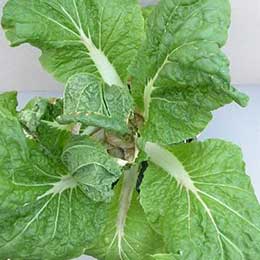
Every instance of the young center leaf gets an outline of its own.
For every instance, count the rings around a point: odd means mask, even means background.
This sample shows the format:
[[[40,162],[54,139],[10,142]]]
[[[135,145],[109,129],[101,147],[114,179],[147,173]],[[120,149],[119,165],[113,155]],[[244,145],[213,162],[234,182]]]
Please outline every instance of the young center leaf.
[[[22,124],[31,132],[33,133],[37,131],[38,126],[41,124],[41,120],[45,119],[46,114],[48,114],[51,104],[50,100],[46,98],[36,97],[29,101],[19,114],[19,119]]]
[[[109,86],[94,76],[87,74],[78,74],[71,77],[67,83],[64,96],[64,115],[58,118],[58,121],[63,124],[74,123],[80,122],[84,125],[94,126],[103,128],[124,134],[128,132],[128,120],[133,110],[133,103],[132,98],[127,88],[123,88],[119,86]]]
[[[59,159],[64,147],[72,135],[73,125],[60,125],[55,119],[63,113],[63,102],[61,99],[53,98],[46,98],[36,97],[29,101],[23,109],[19,112],[18,116],[19,120],[30,135],[42,145],[49,154],[55,155]]]
[[[118,180],[121,174],[121,170],[119,166],[116,161],[112,159],[110,155],[106,152],[103,146],[92,140],[87,137],[82,138],[77,138],[66,146],[61,157],[63,162],[67,167],[70,173],[80,185],[81,187],[87,195],[87,196],[96,201],[105,201],[109,200],[113,194],[112,188],[112,184]]]
[[[92,246],[95,240],[104,216],[104,203],[97,203],[92,200],[80,179],[76,178],[65,165],[56,160],[52,160],[41,148],[41,145],[32,140],[26,138],[18,120],[14,117],[6,109],[0,108],[0,121],[1,125],[0,134],[0,197],[1,201],[0,208],[0,259],[39,259],[58,260],[71,259],[80,256],[87,248]],[[89,167],[88,171],[95,171],[95,167]],[[77,171],[84,174],[81,166]],[[92,174],[92,172],[85,172],[85,174]],[[108,158],[106,164],[108,164]]]
[[[212,259],[217,260],[221,259],[225,260],[234,259],[242,260],[249,259],[256,259],[260,253],[259,245],[260,241],[260,207],[253,191],[249,177],[245,173],[245,169],[240,149],[236,146],[230,143],[218,140],[209,140],[205,142],[179,145],[167,150],[156,144],[146,143],[146,151],[150,158],[149,167],[145,175],[141,190],[141,203],[150,222],[157,230],[163,234],[168,250],[176,255],[178,259],[192,260],[197,259],[205,260]]]
[[[176,143],[195,136],[204,129],[212,117],[211,111],[233,101],[245,106],[248,98],[234,89],[230,84],[229,69],[229,64],[227,59],[220,49],[226,41],[230,18],[230,5],[228,0],[162,0],[154,10],[147,21],[146,39],[130,69],[132,77],[133,93],[136,102],[145,119],[146,123],[142,130],[143,140],[165,144]]]
[[[64,82],[71,76],[77,73],[84,72],[92,73],[102,77],[105,82],[109,85],[113,85],[123,86],[127,79],[127,68],[130,62],[135,55],[137,49],[140,45],[143,37],[143,20],[140,6],[136,0],[101,0],[97,1],[93,0],[73,0],[69,1],[63,0],[45,0],[41,1],[35,0],[9,0],[4,9],[4,13],[2,21],[2,25],[6,32],[6,36],[13,47],[25,43],[29,43],[41,49],[42,53],[40,60],[43,66],[58,79]]]
[[[102,228],[102,232],[100,233],[97,245],[92,249],[86,251],[86,254],[92,255],[98,259],[109,260],[128,260],[132,259],[145,260],[149,258],[149,254],[157,253],[161,248],[162,250],[163,244],[160,236],[155,233],[148,223],[143,210],[139,202],[139,197],[136,191],[136,186],[137,178],[139,173],[138,166],[134,166],[130,169],[125,171],[123,178],[120,180],[115,189],[115,195],[108,207],[109,214]]]

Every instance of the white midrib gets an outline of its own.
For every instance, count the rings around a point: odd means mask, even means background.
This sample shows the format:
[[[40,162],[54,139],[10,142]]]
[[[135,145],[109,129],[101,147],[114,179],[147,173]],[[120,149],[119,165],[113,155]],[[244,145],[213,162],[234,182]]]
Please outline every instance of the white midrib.
[[[152,143],[148,142],[145,147],[145,151],[149,156],[151,161],[160,167],[173,177],[174,177],[178,184],[186,189],[187,193],[192,192],[204,209],[209,217],[209,218],[213,225],[217,235],[217,238],[221,251],[222,258],[224,255],[223,246],[221,238],[222,234],[219,229],[212,214],[210,209],[200,196],[199,191],[195,186],[191,178],[187,172],[182,164],[175,155],[171,153],[162,147],[157,144]],[[189,200],[188,204],[191,205]],[[190,212],[188,215],[190,216]]]
[[[154,84],[158,78],[160,74],[164,68],[169,62],[170,64],[169,58],[179,50],[184,47],[195,43],[198,41],[192,41],[190,42],[186,42],[172,50],[170,53],[168,53],[163,62],[156,72],[154,76],[148,81],[144,89],[144,115],[145,121],[148,121],[149,117],[149,112],[150,106],[152,99],[152,93],[154,89],[155,89]]]
[[[73,189],[77,187],[77,183],[73,177],[69,175],[65,175],[67,176],[62,176],[58,182],[51,184],[54,186],[46,192],[40,196],[37,197],[37,200],[41,200],[46,197],[50,196],[50,197],[31,219],[25,226],[18,234],[14,236],[14,238],[9,241],[3,246],[0,249],[8,246],[28,230],[28,229],[38,218],[45,210],[51,202],[56,196],[57,195],[59,196],[59,200],[60,202],[60,197],[63,192],[69,189],[72,191]],[[54,236],[55,235],[57,222],[57,216],[55,222],[55,229],[53,235]],[[40,186],[44,186],[44,184],[42,185],[38,185]],[[27,204],[26,202],[25,207]]]
[[[173,177],[175,178],[178,184],[195,194],[199,193],[198,192],[192,180],[185,169],[181,162],[171,153],[159,145],[157,144],[148,142],[145,147],[145,151],[149,156],[151,161],[162,168],[164,170]]]
[[[103,80],[110,86],[114,85],[123,87],[124,85],[114,66],[111,63],[108,58],[101,49],[101,46],[99,46],[99,49],[96,47],[91,38],[92,37],[87,37],[87,36],[83,29],[78,10],[75,0],[73,0],[74,9],[75,9],[77,16],[77,20],[79,21],[75,21],[74,19],[66,9],[61,5],[60,6],[62,10],[72,23],[75,28],[79,34],[79,37],[81,41],[87,49],[89,53],[88,53],[90,57],[94,63]]]
[[[119,76],[115,68],[110,62],[107,57],[103,52],[102,50],[96,48],[96,47],[90,38],[87,37],[83,31],[81,31],[81,39],[84,44],[88,50],[90,58],[92,59],[95,64],[95,65],[104,81],[110,86],[114,85],[118,86],[123,87],[124,85]]]
[[[210,198],[224,207],[241,219],[254,228],[260,232],[260,228],[255,225],[241,215],[237,212],[219,200],[195,187],[194,183],[188,173],[185,169],[183,165],[174,154],[171,153],[162,147],[160,145],[148,142],[145,147],[145,150],[149,157],[152,162],[160,167],[170,175],[174,177],[178,184],[186,189],[187,193],[192,192],[197,200],[201,204],[208,216],[216,232],[217,238],[221,251],[222,259],[224,259],[224,249],[222,239],[223,239],[227,242],[238,252],[241,257],[241,259],[245,259],[243,253],[237,245],[233,243],[230,239],[221,232],[209,207],[202,198],[200,194],[202,194]]]
[[[144,117],[145,121],[148,121],[149,117],[149,113],[150,105],[152,98],[152,93],[154,89],[154,84],[158,77],[161,72],[166,64],[168,63],[169,56],[168,54],[163,63],[157,71],[154,77],[148,81],[147,85],[145,86],[144,93]]]
[[[126,224],[127,216],[130,207],[133,194],[138,176],[138,166],[133,166],[130,170],[125,172],[122,185],[120,199],[119,204],[119,208],[117,216],[116,225],[116,232],[115,239],[116,237],[118,242],[117,244],[120,258],[123,251],[122,243],[124,239],[125,242],[124,233],[124,229]],[[113,240],[112,243],[113,245]]]
[[[77,182],[74,178],[74,177],[70,175],[66,175],[66,176],[61,177],[60,181],[53,184],[53,187],[46,192],[42,195],[37,198],[39,200],[47,196],[52,195],[62,194],[65,190],[69,189],[73,189],[77,187],[78,183]]]

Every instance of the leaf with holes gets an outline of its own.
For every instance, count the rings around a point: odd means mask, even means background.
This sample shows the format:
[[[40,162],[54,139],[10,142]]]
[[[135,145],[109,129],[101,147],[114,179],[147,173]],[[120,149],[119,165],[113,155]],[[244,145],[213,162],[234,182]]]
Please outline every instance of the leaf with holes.
[[[159,3],[148,19],[146,39],[130,69],[132,77],[133,93],[136,103],[143,114],[146,122],[142,130],[142,136],[145,141],[158,142],[162,144],[168,144],[177,143],[197,135],[206,127],[212,116],[211,111],[233,101],[245,106],[249,99],[231,86],[227,59],[220,49],[226,41],[230,18],[230,8],[228,0],[189,0],[185,1],[173,0],[164,0]]]
[[[75,123],[79,122],[88,126],[94,126],[103,128],[117,132],[125,135],[128,131],[128,121],[133,109],[133,103],[132,98],[127,88],[124,88],[116,86],[111,87],[101,81],[94,76],[86,74],[77,74],[69,79],[65,88],[64,101],[64,114],[57,119],[61,124]]]
[[[136,183],[139,171],[138,170],[138,166],[134,166],[125,172],[123,177],[117,185],[115,191],[115,195],[111,203],[109,204],[108,209],[109,214],[103,225],[102,231],[99,235],[98,243],[94,248],[86,251],[86,254],[90,254],[98,259],[111,260],[127,260],[131,259],[146,260],[149,254],[158,252],[163,246],[163,244],[160,236],[154,232],[148,223],[139,202],[138,194],[136,191]]]
[[[16,46],[25,43],[29,43],[41,49],[43,53],[40,59],[43,66],[58,79],[64,82],[71,76],[77,73],[84,72],[92,73],[102,77],[105,82],[109,85],[113,85],[123,86],[127,81],[127,68],[141,43],[143,36],[143,20],[140,5],[134,0],[73,0],[69,1],[63,0],[45,0],[41,1],[35,0],[9,0],[4,9],[4,15],[2,21],[2,25],[12,46]]]
[[[1,200],[0,211],[0,259],[38,259],[59,260],[69,259],[80,256],[88,247],[92,246],[96,239],[96,235],[99,231],[103,218],[105,206],[103,203],[98,203],[89,198],[88,193],[78,178],[75,178],[64,165],[57,161],[54,161],[41,150],[41,146],[31,140],[26,139],[22,129],[17,119],[4,109],[0,109],[0,121],[1,125],[0,134],[1,137],[0,142],[0,196]]]
[[[260,207],[253,191],[249,177],[245,173],[245,169],[240,149],[236,146],[230,143],[218,140],[209,140],[205,142],[179,145],[167,150],[156,144],[150,143],[146,144],[146,151],[150,158],[150,164],[145,176],[141,191],[141,203],[150,222],[156,230],[163,233],[168,250],[177,255],[177,259],[198,259],[205,260],[212,259],[216,260],[223,259],[256,259],[260,253],[259,245],[260,241]]]

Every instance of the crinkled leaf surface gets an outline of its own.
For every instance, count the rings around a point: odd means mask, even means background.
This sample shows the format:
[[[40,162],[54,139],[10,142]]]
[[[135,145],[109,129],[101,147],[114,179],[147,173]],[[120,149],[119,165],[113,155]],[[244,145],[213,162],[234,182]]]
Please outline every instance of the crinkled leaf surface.
[[[17,111],[16,110],[18,104],[17,99],[17,92],[15,91],[11,91],[13,92],[6,92],[2,94],[0,94],[0,106],[1,106],[6,109],[14,115],[16,115]]]
[[[121,174],[120,166],[115,162],[117,161],[112,159],[101,145],[90,139],[85,137],[70,143],[64,150],[62,155],[62,159],[71,174],[80,185],[82,189],[86,192],[87,196],[96,201],[100,201],[109,200],[113,194],[112,189],[112,184],[118,180]]]
[[[0,197],[1,201],[0,208],[0,258],[17,260],[24,259],[35,259],[58,260],[70,259],[81,255],[88,246],[91,246],[96,237],[101,222],[103,217],[103,204],[94,202],[88,198],[78,185],[75,179],[68,174],[66,169],[62,165],[52,160],[41,151],[38,144],[32,141],[28,141],[25,137],[17,119],[12,116],[9,112],[1,108],[0,113],[0,120],[1,124],[0,133]]]
[[[62,152],[64,147],[71,138],[71,130],[74,126],[66,125],[60,125],[56,122],[56,118],[62,114],[63,114],[63,102],[61,99],[51,98],[46,98],[36,97],[29,101],[27,105],[24,108],[19,114],[19,120],[31,135],[44,147],[46,151],[58,157],[60,156]]]
[[[230,143],[218,140],[209,140],[205,142],[179,145],[167,150],[155,144],[150,143],[146,144],[146,151],[150,157],[151,162],[145,175],[143,184],[141,188],[141,203],[150,222],[157,230],[163,234],[168,250],[173,253],[179,255],[177,259],[193,260],[198,259],[204,260],[257,259],[260,253],[259,245],[260,241],[260,208],[256,198],[249,178],[245,173],[245,169],[240,149],[236,146]]]
[[[111,87],[105,84],[94,76],[86,74],[79,74],[70,78],[66,86],[64,100],[64,115],[58,118],[58,122],[67,124],[73,122],[80,122],[86,125],[101,127],[124,134],[128,132],[128,120],[130,115],[133,110],[133,102],[130,94],[127,88],[115,86]]]
[[[37,128],[40,124],[41,120],[45,117],[44,116],[48,111],[48,107],[50,103],[48,99],[39,97],[36,97],[29,101],[22,111],[19,114],[19,119],[24,126],[31,132],[36,132]]]
[[[109,205],[107,211],[109,215],[104,223],[103,229],[99,236],[98,244],[92,249],[86,251],[86,254],[92,255],[100,260],[126,260],[147,259],[149,254],[155,253],[162,248],[162,240],[151,228],[147,221],[143,210],[140,205],[138,195],[135,189],[137,179],[135,166],[134,168],[125,172],[123,179],[117,185],[115,189],[115,195]]]
[[[228,0],[162,0],[155,8],[148,20],[146,39],[130,69],[133,86],[133,93],[136,103],[144,115],[146,122],[141,134],[145,140],[167,144],[176,143],[188,138],[195,136],[204,129],[212,117],[211,111],[233,101],[245,106],[249,98],[234,89],[230,84],[229,69],[229,62],[220,49],[226,41],[230,18],[230,5]]]
[[[70,76],[82,72],[86,72],[93,73],[102,77],[107,84],[112,85],[123,85],[127,79],[127,68],[142,40],[143,36],[143,20],[140,6],[136,0],[70,0],[45,0],[41,1],[35,0],[9,0],[4,9],[4,15],[2,21],[2,25],[6,32],[6,36],[13,46],[19,45],[27,42],[41,49],[43,53],[40,60],[43,66],[59,80],[66,82]]]

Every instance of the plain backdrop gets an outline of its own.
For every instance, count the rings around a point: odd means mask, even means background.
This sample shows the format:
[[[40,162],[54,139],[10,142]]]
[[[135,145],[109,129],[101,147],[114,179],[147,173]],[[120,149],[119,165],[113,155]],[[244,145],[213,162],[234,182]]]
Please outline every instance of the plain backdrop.
[[[249,106],[245,109],[240,108],[234,104],[225,107],[219,110],[214,113],[214,119],[200,137],[200,139],[213,138],[222,138],[236,143],[241,146],[244,152],[248,172],[252,178],[259,200],[260,198],[260,126],[260,49],[260,0],[231,0],[232,8],[232,24],[230,30],[229,39],[224,50],[230,59],[232,80],[240,89],[249,94],[251,101]],[[7,41],[5,40],[3,31],[0,28],[0,91],[15,89],[20,91],[19,98],[20,102],[24,103],[31,97],[36,95],[51,96],[57,96],[61,95],[62,89],[62,85],[55,81],[50,74],[44,71],[38,61],[40,51],[26,45],[16,48],[10,48]],[[142,4],[156,3],[156,0],[143,0]],[[6,0],[0,0],[0,15],[3,7]],[[80,258],[82,260],[93,259],[85,256]]]

